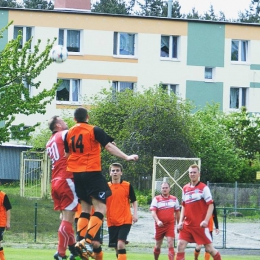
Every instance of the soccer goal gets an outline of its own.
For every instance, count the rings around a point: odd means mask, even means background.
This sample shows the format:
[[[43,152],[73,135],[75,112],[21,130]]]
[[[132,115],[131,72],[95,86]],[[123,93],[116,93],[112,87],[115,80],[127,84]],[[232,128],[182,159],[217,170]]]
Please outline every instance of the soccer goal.
[[[152,197],[161,193],[161,184],[164,182],[169,182],[171,190],[171,194],[177,197],[180,203],[182,199],[182,187],[190,181],[189,179],[188,170],[189,166],[193,164],[197,164],[200,168],[201,162],[200,158],[191,158],[169,157],[153,157],[153,164],[152,187]]]

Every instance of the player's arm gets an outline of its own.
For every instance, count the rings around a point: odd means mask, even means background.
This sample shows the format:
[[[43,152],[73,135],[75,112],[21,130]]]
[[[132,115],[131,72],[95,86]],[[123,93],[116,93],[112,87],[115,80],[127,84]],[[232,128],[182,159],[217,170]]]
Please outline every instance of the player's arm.
[[[114,139],[104,132],[104,130],[98,127],[94,127],[94,129],[95,139],[111,154],[119,158],[129,161],[133,160],[134,161],[138,160],[138,155],[132,154],[134,155],[127,155],[123,152],[116,146],[112,143],[114,140]]]
[[[208,205],[208,207],[206,215],[204,219],[201,223],[200,226],[205,228],[206,226],[207,228],[210,219],[212,215],[214,206],[213,205],[212,203]]]
[[[175,212],[175,219],[177,226],[179,224],[180,220],[180,210],[176,211]]]
[[[133,221],[134,223],[138,221],[138,204],[134,190],[132,185],[130,183],[129,188],[129,194],[130,202],[132,203],[133,211]]]
[[[6,210],[6,218],[7,216],[6,223],[6,230],[10,229],[11,212],[11,204],[7,195],[5,195],[4,198],[3,204]]]
[[[214,209],[213,210],[213,220],[215,228],[216,235],[217,234],[219,234],[219,227],[217,213],[215,202],[213,202]]]
[[[159,227],[162,227],[163,226],[163,222],[159,219],[157,215],[156,210],[152,209],[154,210],[151,210],[151,213],[154,220]]]
[[[178,223],[177,229],[178,231],[182,229],[183,229],[183,225],[185,214],[185,208],[184,203],[181,208],[180,216],[179,221],[179,225]]]
[[[69,132],[67,132],[64,137],[64,143],[65,157],[68,158],[69,154],[69,146],[67,140],[67,133]]]

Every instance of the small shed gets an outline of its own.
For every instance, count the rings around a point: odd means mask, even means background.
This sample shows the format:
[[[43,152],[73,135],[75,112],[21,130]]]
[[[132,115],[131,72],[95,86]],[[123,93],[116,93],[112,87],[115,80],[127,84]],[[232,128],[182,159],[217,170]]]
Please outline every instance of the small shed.
[[[0,183],[4,183],[12,181],[16,181],[20,180],[20,168],[21,156],[21,152],[31,149],[31,146],[21,144],[3,143],[0,147]]]

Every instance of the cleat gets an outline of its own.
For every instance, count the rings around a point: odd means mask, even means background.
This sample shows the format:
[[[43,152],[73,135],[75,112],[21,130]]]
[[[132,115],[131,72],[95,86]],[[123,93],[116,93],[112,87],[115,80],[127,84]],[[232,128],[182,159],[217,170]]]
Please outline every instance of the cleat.
[[[93,249],[92,245],[88,243],[84,240],[84,239],[76,243],[75,248],[77,252],[81,257],[83,259],[87,260],[90,258],[88,257],[94,258],[95,254],[93,253]]]
[[[60,253],[56,252],[54,255],[54,259],[58,260],[62,260],[67,259],[67,256],[63,256],[63,257],[58,254]]]
[[[81,260],[82,258],[78,255],[70,254],[69,259],[70,260]]]

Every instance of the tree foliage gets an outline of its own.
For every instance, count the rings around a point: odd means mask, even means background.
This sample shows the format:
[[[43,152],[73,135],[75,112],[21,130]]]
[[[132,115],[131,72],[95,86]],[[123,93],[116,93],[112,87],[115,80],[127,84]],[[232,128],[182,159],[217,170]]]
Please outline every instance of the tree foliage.
[[[22,5],[16,2],[16,0],[0,0],[0,7],[5,7],[18,8],[22,8]]]
[[[53,5],[52,1],[48,0],[50,1],[42,0],[23,0],[23,4],[24,8],[29,9],[43,9],[52,10],[54,9],[54,5]]]
[[[127,15],[130,14],[130,11],[132,7],[131,2],[128,6],[124,0],[101,0],[95,3],[94,3],[91,9],[92,12],[103,13],[119,14],[123,14]]]
[[[10,140],[12,135],[12,139],[21,139],[25,140],[29,139],[29,135],[35,128],[38,124],[28,128],[24,131],[20,131],[20,128],[24,126],[23,123],[13,128],[12,124],[17,116],[20,114],[28,115],[37,113],[44,114],[46,111],[46,105],[52,101],[56,91],[57,83],[55,83],[51,89],[47,90],[42,87],[41,82],[37,79],[41,72],[47,68],[52,62],[49,56],[49,53],[53,45],[54,41],[48,40],[44,51],[40,52],[41,39],[37,41],[32,50],[31,49],[31,45],[32,39],[26,42],[22,49],[20,49],[20,42],[22,39],[21,31],[17,38],[8,42],[4,49],[0,53],[0,72],[1,76],[0,81],[0,120],[5,122],[4,126],[0,128],[0,143],[2,143]],[[27,86],[30,86],[31,88],[38,89],[37,94],[31,97]],[[8,28],[1,29],[1,36],[3,31]]]
[[[153,156],[192,156],[189,140],[190,140],[189,123],[191,122],[190,117],[190,105],[185,102],[179,102],[175,95],[170,96],[159,88],[151,89],[141,92],[136,92],[128,91],[117,93],[114,95],[109,92],[104,91],[101,95],[96,96],[94,100],[94,107],[91,111],[91,122],[96,125],[100,126],[106,131],[114,137],[117,144],[122,150],[129,154],[136,153],[141,157],[137,164],[126,164],[122,162],[132,174],[141,175],[139,174],[150,176],[152,172],[152,164]],[[107,154],[103,154],[104,161],[103,169],[107,169],[108,165],[116,158],[111,157]]]

